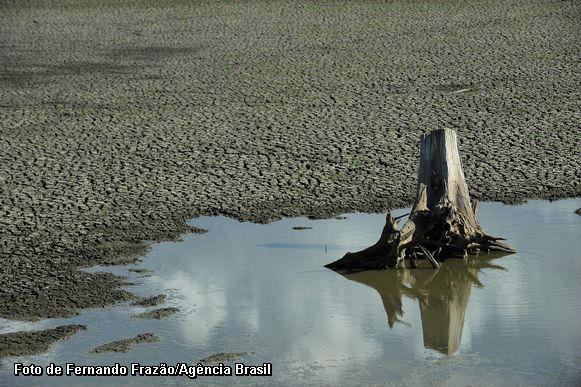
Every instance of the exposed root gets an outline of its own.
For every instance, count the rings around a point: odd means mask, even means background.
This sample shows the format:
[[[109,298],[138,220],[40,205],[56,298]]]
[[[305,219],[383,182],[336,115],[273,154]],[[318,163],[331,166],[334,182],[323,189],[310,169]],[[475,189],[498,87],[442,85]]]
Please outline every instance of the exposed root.
[[[348,253],[342,258],[325,266],[329,268],[345,270],[390,268],[405,267],[406,259],[411,267],[417,267],[419,260],[426,260],[435,268],[439,268],[441,262],[448,258],[464,258],[469,254],[496,251],[507,253],[515,253],[514,249],[502,242],[503,238],[494,237],[487,235],[476,219],[477,201],[471,202],[461,165],[456,143],[456,134],[451,128],[432,132],[422,138],[416,201],[404,226],[398,230],[396,221],[404,216],[394,218],[388,211],[385,224],[380,238],[376,244],[356,253]]]

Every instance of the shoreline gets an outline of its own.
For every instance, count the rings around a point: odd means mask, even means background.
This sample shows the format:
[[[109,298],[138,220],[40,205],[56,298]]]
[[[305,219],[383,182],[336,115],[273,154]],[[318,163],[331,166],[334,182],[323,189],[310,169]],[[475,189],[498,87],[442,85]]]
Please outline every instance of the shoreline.
[[[215,298],[206,296],[215,292],[228,294],[235,293],[239,299],[247,296],[240,292],[240,284],[248,283],[248,275],[271,284],[277,289],[280,282],[273,282],[263,275],[271,270],[258,271],[234,269],[257,263],[277,267],[277,262],[284,257],[294,271],[278,270],[278,274],[294,283],[298,275],[304,283],[315,282],[325,289],[326,277],[333,283],[345,285],[335,272],[322,269],[322,265],[355,246],[364,246],[377,235],[383,224],[384,214],[369,215],[357,213],[345,214],[348,220],[330,220],[284,219],[269,226],[259,226],[255,224],[243,224],[226,217],[205,217],[192,219],[191,224],[209,229],[210,233],[204,236],[191,235],[184,237],[182,243],[164,243],[153,247],[142,264],[111,268],[112,272],[127,275],[137,286],[130,289],[140,295],[138,301],[100,310],[85,311],[77,318],[58,322],[60,324],[82,324],[87,326],[87,333],[80,337],[80,352],[86,353],[98,344],[114,344],[113,339],[130,339],[137,333],[151,332],[160,336],[163,343],[172,338],[184,333],[179,329],[166,328],[188,326],[195,320],[202,326],[209,324],[215,333],[223,332],[223,325],[214,323],[223,318],[221,314],[208,313],[207,309],[211,304],[222,310],[222,303]],[[547,251],[560,251],[545,247],[544,253],[537,253],[537,245],[528,241],[537,241],[535,221],[539,217],[540,233],[546,233],[561,224],[568,233],[574,232],[579,219],[575,212],[579,205],[578,197],[550,203],[546,201],[534,201],[518,206],[506,206],[500,203],[481,203],[480,212],[486,229],[496,235],[503,235],[517,246],[530,246],[521,251],[521,256],[503,258],[495,268],[508,264],[509,272],[519,274],[519,267],[533,267],[532,273],[538,273]],[[0,335],[0,339],[9,344],[5,352],[11,356],[16,353],[26,355],[27,351],[34,353],[49,347],[51,342],[67,338],[53,333],[66,327],[45,329],[56,322],[50,320],[26,326],[15,324],[12,328],[30,331]],[[134,318],[144,311],[156,312],[160,309],[180,309],[179,314],[165,322],[145,325],[138,321],[133,325]],[[228,254],[231,245],[222,243],[224,235],[232,235],[234,245],[238,247],[238,253],[233,256]],[[263,292],[253,293],[251,305],[264,305]],[[557,260],[550,265],[555,273],[571,264]],[[312,231],[296,232],[292,228],[298,224],[312,226]],[[140,281],[141,273],[155,273],[153,278]],[[358,236],[346,244],[345,231]],[[274,291],[277,297],[286,298],[290,293]],[[558,246],[564,241],[551,239],[552,246]],[[229,267],[231,262],[234,268],[225,272],[216,268]],[[59,347],[56,353],[68,353],[69,349]],[[368,273],[372,275],[387,275],[390,271]],[[294,258],[305,263],[306,267],[297,266]],[[208,340],[208,335],[201,329],[199,336]],[[407,209],[394,209],[396,214],[405,213]],[[315,271],[320,277],[315,281],[311,276]],[[502,287],[497,284],[496,291],[503,295]],[[207,265],[200,266],[199,258],[206,261]],[[377,302],[372,291],[368,298]],[[167,260],[175,257],[176,262],[168,264]],[[483,263],[488,261],[488,256],[481,256]],[[235,314],[239,309],[225,308]],[[117,332],[114,328],[118,326],[125,327]],[[524,230],[517,227],[524,221]],[[240,350],[253,347],[241,345]],[[538,260],[531,265],[530,259],[534,258]],[[107,330],[100,323],[106,321]],[[354,312],[347,308],[347,315]],[[94,270],[110,270],[103,267]],[[377,326],[387,329],[382,323]],[[330,248],[327,256],[327,243]]]
[[[219,214],[201,214],[184,221],[184,227],[173,230],[164,230],[166,236],[157,239],[147,238],[139,240],[132,245],[125,245],[124,249],[117,253],[109,251],[101,256],[96,256],[92,262],[76,266],[71,265],[65,268],[64,273],[73,284],[81,277],[85,286],[67,289],[66,293],[70,303],[74,296],[82,297],[81,301],[86,300],[87,304],[74,303],[75,307],[63,306],[63,300],[57,297],[66,291],[59,291],[46,292],[53,300],[58,302],[61,307],[55,307],[47,303],[47,299],[41,299],[36,302],[31,302],[25,298],[28,303],[24,304],[15,303],[9,306],[0,305],[0,317],[21,321],[29,321],[33,322],[45,319],[74,317],[85,308],[110,307],[124,301],[139,300],[130,290],[121,289],[132,283],[127,282],[128,277],[105,272],[87,272],[79,269],[100,265],[105,266],[121,266],[140,262],[142,257],[146,256],[153,243],[170,241],[179,242],[182,236],[190,234],[199,234],[211,231],[187,225],[187,223],[201,216],[226,216],[241,221],[253,221],[239,217]],[[383,213],[386,209],[376,211],[375,208],[369,211],[348,209],[340,212],[301,213],[297,211],[296,215],[285,217],[279,216],[266,219],[256,219],[253,223],[265,224],[286,218],[307,217],[311,219],[331,219],[341,214],[354,212],[363,213]],[[566,197],[549,199],[532,198],[511,203],[502,202],[507,205],[517,205],[524,204],[528,200],[544,200],[555,201],[565,199],[575,199],[581,196]],[[4,281],[4,291],[9,290],[13,283]],[[389,208],[396,209],[409,207],[411,204]],[[57,272],[55,276],[61,274]]]
[[[1,4],[0,98],[0,317],[27,320],[73,316],[84,308],[102,307],[133,298],[121,276],[80,272],[79,267],[132,263],[147,252],[150,241],[172,241],[189,232],[204,232],[185,223],[201,215],[220,215],[260,223],[301,215],[324,218],[347,212],[378,212],[410,205],[414,194],[420,134],[434,128],[450,127],[458,130],[459,148],[471,196],[481,201],[521,202],[527,198],[554,199],[581,196],[578,117],[580,76],[577,56],[571,49],[577,45],[579,5],[567,2],[482,4],[479,11],[450,2],[428,10],[415,3],[373,4],[286,4],[246,7],[242,4],[191,4],[183,1],[168,7],[141,0],[122,6],[103,0],[98,6],[66,0],[45,3],[33,0]]]

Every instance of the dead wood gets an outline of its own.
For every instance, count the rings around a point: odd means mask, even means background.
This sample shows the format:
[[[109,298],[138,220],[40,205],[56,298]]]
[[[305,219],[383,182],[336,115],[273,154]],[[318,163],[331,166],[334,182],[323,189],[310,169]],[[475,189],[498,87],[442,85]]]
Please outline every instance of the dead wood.
[[[499,251],[506,253],[515,253],[514,249],[503,243],[503,239],[487,235],[476,219],[477,201],[471,202],[458,151],[456,133],[451,128],[434,131],[422,137],[420,148],[420,158],[416,199],[408,219],[401,229],[397,229],[397,220],[402,217],[393,218],[390,212],[387,213],[385,226],[377,243],[361,251],[354,253],[348,253],[342,258],[325,266],[332,269],[349,270],[360,270],[399,267],[404,267],[407,259],[412,268],[416,266],[419,259],[429,260],[435,269],[439,267],[439,263],[448,258],[463,258],[470,254],[482,252]]]

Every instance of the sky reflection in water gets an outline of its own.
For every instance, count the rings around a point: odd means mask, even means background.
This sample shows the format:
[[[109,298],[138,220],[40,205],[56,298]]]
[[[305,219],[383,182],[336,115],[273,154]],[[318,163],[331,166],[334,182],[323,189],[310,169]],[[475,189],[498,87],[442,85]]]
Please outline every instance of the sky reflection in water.
[[[82,364],[104,364],[138,362],[144,364],[194,362],[215,352],[253,352],[243,360],[251,364],[272,361],[274,374],[272,379],[206,378],[203,383],[303,383],[358,384],[378,383],[414,385],[431,382],[449,385],[577,384],[581,379],[581,283],[581,217],[574,214],[581,200],[565,200],[553,203],[534,201],[522,206],[506,206],[496,203],[481,203],[479,220],[491,235],[504,236],[519,253],[497,259],[450,260],[438,271],[424,269],[357,273],[341,275],[322,267],[347,252],[368,246],[378,239],[384,219],[382,214],[348,214],[346,220],[287,219],[268,225],[241,223],[230,219],[206,217],[192,220],[192,224],[211,229],[206,235],[186,235],[183,242],[156,244],[141,266],[155,271],[149,278],[126,272],[129,267],[108,269],[128,276],[142,284],[131,288],[142,295],[169,294],[165,306],[177,306],[181,312],[165,320],[136,320],[129,316],[148,309],[125,304],[111,309],[86,311],[76,318],[28,323],[0,321],[2,332],[50,327],[65,323],[86,323],[89,329],[56,346],[48,354],[20,359],[38,364],[73,361]],[[161,342],[139,346],[129,353],[98,356],[87,353],[98,344],[148,331],[161,336]],[[189,379],[54,379],[42,380],[43,384],[81,383],[190,384]],[[39,383],[40,379],[16,379],[10,376],[14,359],[5,359],[0,374],[0,384]],[[310,230],[293,231],[292,226],[311,226]]]

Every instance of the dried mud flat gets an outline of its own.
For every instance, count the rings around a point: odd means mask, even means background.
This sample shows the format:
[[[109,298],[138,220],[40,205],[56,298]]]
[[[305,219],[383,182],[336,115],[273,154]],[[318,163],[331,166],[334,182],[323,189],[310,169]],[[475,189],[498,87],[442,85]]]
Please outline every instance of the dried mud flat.
[[[121,277],[77,271],[78,267],[132,262],[147,250],[146,240],[174,240],[182,233],[196,231],[184,222],[197,215],[219,214],[262,223],[288,216],[326,217],[349,211],[372,212],[409,205],[414,193],[418,140],[422,132],[446,126],[457,129],[466,177],[473,197],[515,203],[527,198],[556,198],[580,196],[580,36],[581,4],[575,1],[377,2],[259,2],[255,3],[173,2],[171,7],[144,1],[2,1],[0,8],[0,317],[31,320],[75,315],[80,308],[108,305],[131,297]]]
[[[76,333],[88,329],[83,325],[65,325],[50,329],[35,331],[21,331],[0,335],[0,359],[3,357],[8,357],[28,355],[39,354],[48,351],[53,343],[58,341],[67,339]]]

